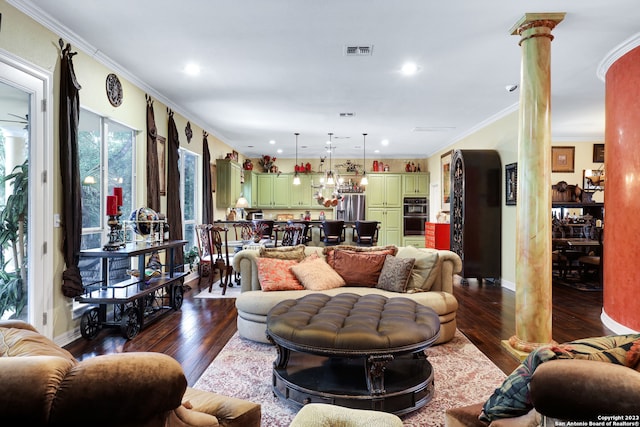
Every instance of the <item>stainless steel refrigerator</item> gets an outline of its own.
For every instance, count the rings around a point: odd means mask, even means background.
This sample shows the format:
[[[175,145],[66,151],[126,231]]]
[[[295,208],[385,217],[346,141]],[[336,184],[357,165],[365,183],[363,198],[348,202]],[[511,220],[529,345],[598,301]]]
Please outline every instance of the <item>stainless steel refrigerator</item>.
[[[366,207],[365,200],[365,194],[357,193],[352,194],[348,193],[342,195],[342,199],[335,208],[335,213],[334,217],[339,220],[343,220],[347,222],[352,222],[358,220],[365,220],[365,211]]]

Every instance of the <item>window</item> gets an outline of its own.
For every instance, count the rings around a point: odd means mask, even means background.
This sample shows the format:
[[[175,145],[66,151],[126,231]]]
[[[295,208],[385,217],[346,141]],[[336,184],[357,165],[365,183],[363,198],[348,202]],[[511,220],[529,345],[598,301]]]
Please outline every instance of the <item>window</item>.
[[[199,156],[187,150],[181,148],[179,165],[181,182],[181,200],[183,216],[183,236],[188,242],[185,246],[185,252],[196,245],[195,227],[197,223],[200,203],[198,189],[199,175],[198,170]]]
[[[78,141],[80,179],[82,184],[82,218],[83,224],[82,249],[101,247],[107,240],[106,196],[113,194],[114,187],[123,187],[122,220],[127,219],[133,208],[134,180],[134,152],[135,134],[134,130],[84,109],[81,109],[80,115]],[[100,265],[85,264],[90,260],[80,260],[80,267],[83,279],[94,281],[100,278]],[[111,279],[122,278],[126,275],[126,266],[114,269],[111,265],[110,273]]]

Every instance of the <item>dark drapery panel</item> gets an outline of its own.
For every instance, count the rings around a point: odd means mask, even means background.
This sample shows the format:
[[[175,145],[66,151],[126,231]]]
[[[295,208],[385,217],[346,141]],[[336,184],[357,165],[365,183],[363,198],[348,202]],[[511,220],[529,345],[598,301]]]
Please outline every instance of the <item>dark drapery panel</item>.
[[[180,197],[179,147],[180,147],[178,131],[173,116],[174,112],[169,110],[167,146],[168,155],[167,166],[167,218],[169,225],[169,235],[171,240],[179,240],[183,238],[182,225],[182,217]],[[175,256],[176,265],[181,266],[183,263],[183,251],[177,250]]]
[[[61,38],[59,42],[61,50],[61,67],[59,109],[59,126],[60,166],[62,177],[63,217],[62,225],[63,231],[63,253],[66,267],[62,274],[62,291],[65,296],[73,298],[83,293],[82,280],[78,266],[82,229],[81,189],[78,153],[79,92],[80,86],[75,75],[72,58],[77,52],[71,52],[71,44],[65,45]]]
[[[203,132],[203,203],[202,222],[205,224],[211,224],[214,220],[213,209],[212,186],[211,168],[210,161],[211,161],[209,148],[207,139],[208,135],[206,132]]]
[[[160,212],[161,206],[160,201],[159,178],[159,166],[157,144],[157,131],[154,114],[153,101],[149,95],[146,95],[147,106],[146,111],[147,133],[147,207],[157,212]]]

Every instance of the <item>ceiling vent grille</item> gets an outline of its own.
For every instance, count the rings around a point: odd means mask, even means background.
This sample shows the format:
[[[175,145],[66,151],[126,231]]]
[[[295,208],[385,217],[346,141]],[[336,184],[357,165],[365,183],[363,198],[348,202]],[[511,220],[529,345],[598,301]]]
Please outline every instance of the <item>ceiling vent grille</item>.
[[[340,114],[339,112],[339,117],[344,118],[350,118],[355,116],[355,113],[353,112],[341,112]]]
[[[372,54],[373,49],[373,45],[366,46],[362,46],[346,45],[345,48],[345,56],[371,56]]]

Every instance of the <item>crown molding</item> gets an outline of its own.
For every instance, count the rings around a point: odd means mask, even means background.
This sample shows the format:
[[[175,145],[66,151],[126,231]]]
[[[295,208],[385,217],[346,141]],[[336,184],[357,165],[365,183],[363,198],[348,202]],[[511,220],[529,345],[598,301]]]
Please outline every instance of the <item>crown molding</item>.
[[[210,131],[210,125],[202,125],[207,122],[196,113],[190,111],[176,104],[132,73],[122,66],[101,52],[101,51],[38,7],[32,1],[24,0],[6,0],[6,2],[51,31],[63,39],[65,43],[70,43],[76,50],[80,50],[117,74],[130,82],[192,123],[198,125],[210,135],[229,145],[226,139],[215,132]]]
[[[640,45],[640,33],[637,33],[617,46],[607,54],[599,64],[597,68],[597,77],[604,82],[606,81],[606,74],[611,65],[612,65],[619,59],[627,53]]]

